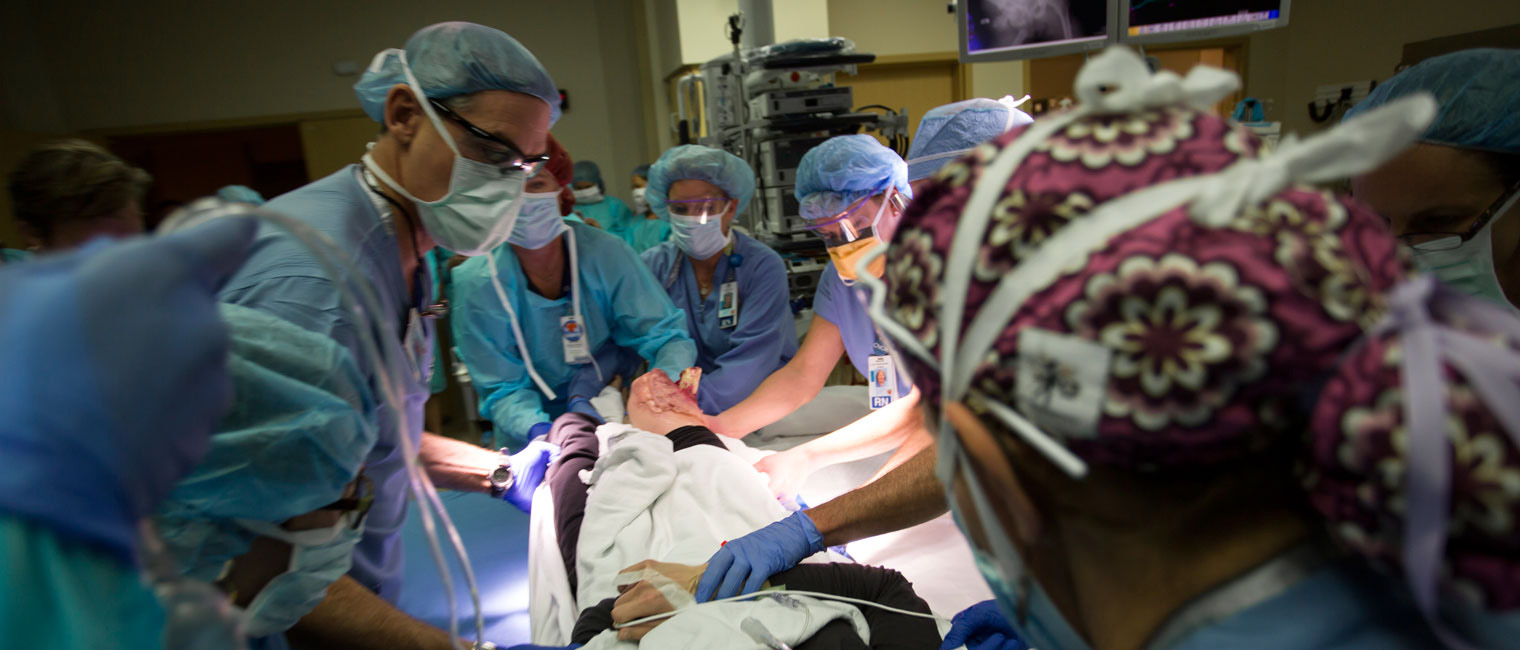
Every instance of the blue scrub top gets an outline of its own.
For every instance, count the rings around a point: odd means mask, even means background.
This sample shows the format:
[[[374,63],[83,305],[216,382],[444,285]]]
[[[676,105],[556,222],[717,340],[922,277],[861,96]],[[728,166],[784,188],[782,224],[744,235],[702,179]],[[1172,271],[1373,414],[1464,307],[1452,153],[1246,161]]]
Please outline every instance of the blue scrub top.
[[[24,261],[31,258],[32,254],[28,251],[15,249],[0,249],[0,263],[12,263]]]
[[[560,241],[570,242],[572,232],[578,259],[584,334],[597,364],[566,364],[561,332],[561,319],[572,314],[570,292],[552,301],[532,290],[512,246],[504,245],[492,252],[504,290],[516,314],[536,371],[557,395],[550,401],[529,377],[508,317],[493,287],[486,257],[474,257],[454,269],[451,321],[456,342],[480,396],[480,414],[493,422],[498,445],[516,448],[526,444],[529,428],[565,413],[569,396],[593,397],[617,373],[630,382],[626,350],[675,377],[696,361],[696,348],[685,328],[685,313],[677,309],[634,252],[619,238],[586,224],[569,223],[570,230]]]
[[[361,351],[355,335],[360,326],[342,306],[339,290],[305,246],[281,228],[266,224],[261,226],[249,261],[223,288],[221,300],[273,314],[295,325],[332,338],[349,351],[369,385],[355,388],[366,393],[378,407],[370,417],[378,428],[378,439],[365,461],[365,474],[375,485],[375,499],[365,520],[364,535],[357,546],[349,576],[393,604],[400,591],[403,566],[400,531],[406,516],[408,493],[400,436],[406,435],[414,448],[420,443],[433,337],[432,319],[423,317],[421,337],[425,342],[415,367],[406,372],[402,390],[411,430],[398,431],[397,418],[380,397],[377,380],[378,362]],[[431,305],[432,278],[416,277],[418,301],[412,302],[401,272],[397,240],[359,177],[359,165],[350,165],[327,177],[269,201],[265,208],[297,218],[333,239],[340,251],[351,254],[363,281],[372,288],[399,339],[381,343],[397,345],[398,357],[407,358],[399,349],[411,309]]]
[[[630,208],[618,198],[613,196],[604,196],[603,200],[593,203],[576,203],[572,215],[579,213],[584,218],[595,219],[605,231],[613,234],[631,244],[629,229],[632,223],[639,216],[633,214]]]
[[[1206,623],[1169,645],[1166,650],[1211,650],[1226,648],[1245,650],[1287,648],[1335,648],[1341,650],[1391,650],[1441,647],[1407,596],[1407,590],[1393,578],[1373,572],[1356,559],[1349,558],[1335,561],[1307,576],[1275,596],[1220,620]]]
[[[874,354],[884,354],[886,349],[879,346],[878,341],[883,340],[869,317],[863,297],[851,287],[844,284],[831,261],[823,271],[815,295],[813,307],[816,315],[823,318],[838,328],[847,354],[852,364],[863,375],[868,375],[868,358]],[[898,398],[906,396],[912,388],[901,368],[897,368]]]
[[[743,233],[734,230],[732,254],[741,258],[738,267],[731,266],[733,258],[728,255],[721,256],[715,269],[713,289],[705,300],[701,298],[695,273],[685,254],[672,242],[666,242],[643,253],[642,258],[654,276],[666,289],[673,303],[686,313],[686,326],[697,344],[697,364],[703,372],[699,393],[699,406],[709,414],[721,413],[747,398],[765,378],[783,366],[797,353],[798,341],[789,301],[789,288],[784,263],[776,252]],[[738,320],[734,328],[719,328],[720,288],[731,276],[738,289]]]

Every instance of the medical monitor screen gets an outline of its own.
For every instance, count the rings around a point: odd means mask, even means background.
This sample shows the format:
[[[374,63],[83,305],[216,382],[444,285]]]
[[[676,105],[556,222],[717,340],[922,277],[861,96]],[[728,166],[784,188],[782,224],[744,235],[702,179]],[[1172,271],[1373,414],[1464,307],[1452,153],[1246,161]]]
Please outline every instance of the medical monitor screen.
[[[1120,39],[1125,42],[1140,43],[1185,40],[1217,37],[1273,28],[1286,25],[1289,0],[1127,0],[1125,32]]]
[[[1107,0],[960,0],[964,49],[963,59],[969,61],[1004,60],[1030,58],[1098,49],[1110,41],[1111,2]]]

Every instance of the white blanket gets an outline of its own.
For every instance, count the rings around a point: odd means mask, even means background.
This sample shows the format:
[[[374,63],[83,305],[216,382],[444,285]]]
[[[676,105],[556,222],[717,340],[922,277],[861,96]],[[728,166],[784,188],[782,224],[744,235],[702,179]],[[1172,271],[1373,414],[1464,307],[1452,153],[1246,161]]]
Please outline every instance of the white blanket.
[[[737,538],[788,515],[770,492],[762,476],[753,470],[751,463],[721,448],[701,445],[674,453],[669,439],[623,425],[607,424],[596,432],[606,446],[593,471],[577,552],[577,602],[586,607],[616,595],[615,578],[625,568],[646,559],[693,565],[705,562],[726,540]],[[822,553],[819,561],[829,561]]]
[[[648,633],[640,643],[618,642],[616,630],[606,630],[586,644],[583,650],[603,650],[642,647],[669,649],[688,648],[707,650],[766,650],[770,647],[753,638],[743,627],[747,619],[752,619],[776,640],[789,646],[796,646],[810,638],[832,620],[843,619],[850,621],[864,643],[870,644],[870,628],[859,610],[847,604],[801,596],[761,597],[752,602],[707,603],[686,609]]]

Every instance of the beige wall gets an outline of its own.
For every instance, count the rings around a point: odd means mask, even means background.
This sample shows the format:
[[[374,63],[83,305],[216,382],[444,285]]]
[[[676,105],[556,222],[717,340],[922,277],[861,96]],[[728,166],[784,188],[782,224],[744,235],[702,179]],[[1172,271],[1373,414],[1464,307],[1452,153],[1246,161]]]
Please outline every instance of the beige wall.
[[[958,53],[959,43],[955,15],[946,11],[947,3],[937,0],[828,0],[829,23],[834,35],[850,38],[860,51],[873,53],[879,56]],[[1020,97],[1025,91],[1025,62],[970,63],[972,96],[996,98],[1009,94]],[[922,114],[912,114],[909,119],[914,129]]]
[[[1318,85],[1373,79],[1384,80],[1391,76],[1406,43],[1497,27],[1520,22],[1520,2],[1507,0],[1311,0],[1292,3],[1289,27],[1250,37],[1247,55],[1247,94],[1274,101],[1271,119],[1284,121],[1284,131],[1306,133],[1321,128],[1309,119],[1306,107]]]
[[[546,3],[492,0],[377,1],[339,0],[266,0],[262,2],[176,2],[169,0],[142,0],[126,3],[93,2],[88,12],[75,3],[0,3],[29,6],[24,10],[5,8],[0,19],[22,17],[25,26],[9,20],[0,37],[24,31],[31,39],[0,44],[0,60],[21,59],[32,65],[0,65],[8,105],[18,100],[17,82],[25,82],[28,94],[41,83],[46,95],[57,98],[59,124],[44,124],[49,112],[7,110],[0,113],[16,130],[111,130],[149,125],[190,125],[219,121],[356,109],[352,86],[358,77],[334,75],[332,65],[341,59],[365,66],[379,49],[401,46],[418,27],[446,20],[467,20],[494,26],[514,35],[536,54],[570,96],[571,108],[553,130],[575,157],[599,161],[613,177],[648,158],[640,126],[646,118],[638,94],[639,71],[632,29],[632,7],[624,0],[558,0]],[[625,183],[613,183],[609,189],[626,194]]]

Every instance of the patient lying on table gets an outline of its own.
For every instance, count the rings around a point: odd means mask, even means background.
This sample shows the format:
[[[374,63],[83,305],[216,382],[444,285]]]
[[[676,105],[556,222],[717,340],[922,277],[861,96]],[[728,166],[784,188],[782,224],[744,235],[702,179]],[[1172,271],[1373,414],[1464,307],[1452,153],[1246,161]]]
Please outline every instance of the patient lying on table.
[[[797,648],[930,648],[939,646],[939,631],[933,620],[804,596],[770,596],[751,601],[708,604],[671,618],[616,630],[612,626],[688,605],[707,558],[721,542],[775,518],[779,506],[749,464],[730,453],[716,434],[705,428],[695,397],[698,378],[694,370],[683,375],[680,387],[657,370],[634,381],[627,408],[631,429],[607,424],[607,457],[598,465],[602,445],[593,419],[572,412],[556,420],[548,438],[563,449],[559,461],[549,469],[547,481],[553,496],[558,545],[571,586],[577,586],[581,612],[571,639],[594,649],[649,637],[651,644],[678,639],[686,646],[700,639],[702,647],[753,647],[756,635],[770,635]],[[929,606],[915,594],[911,584],[894,570],[851,564],[805,564],[772,577],[770,586],[866,600],[899,609],[929,614]]]

